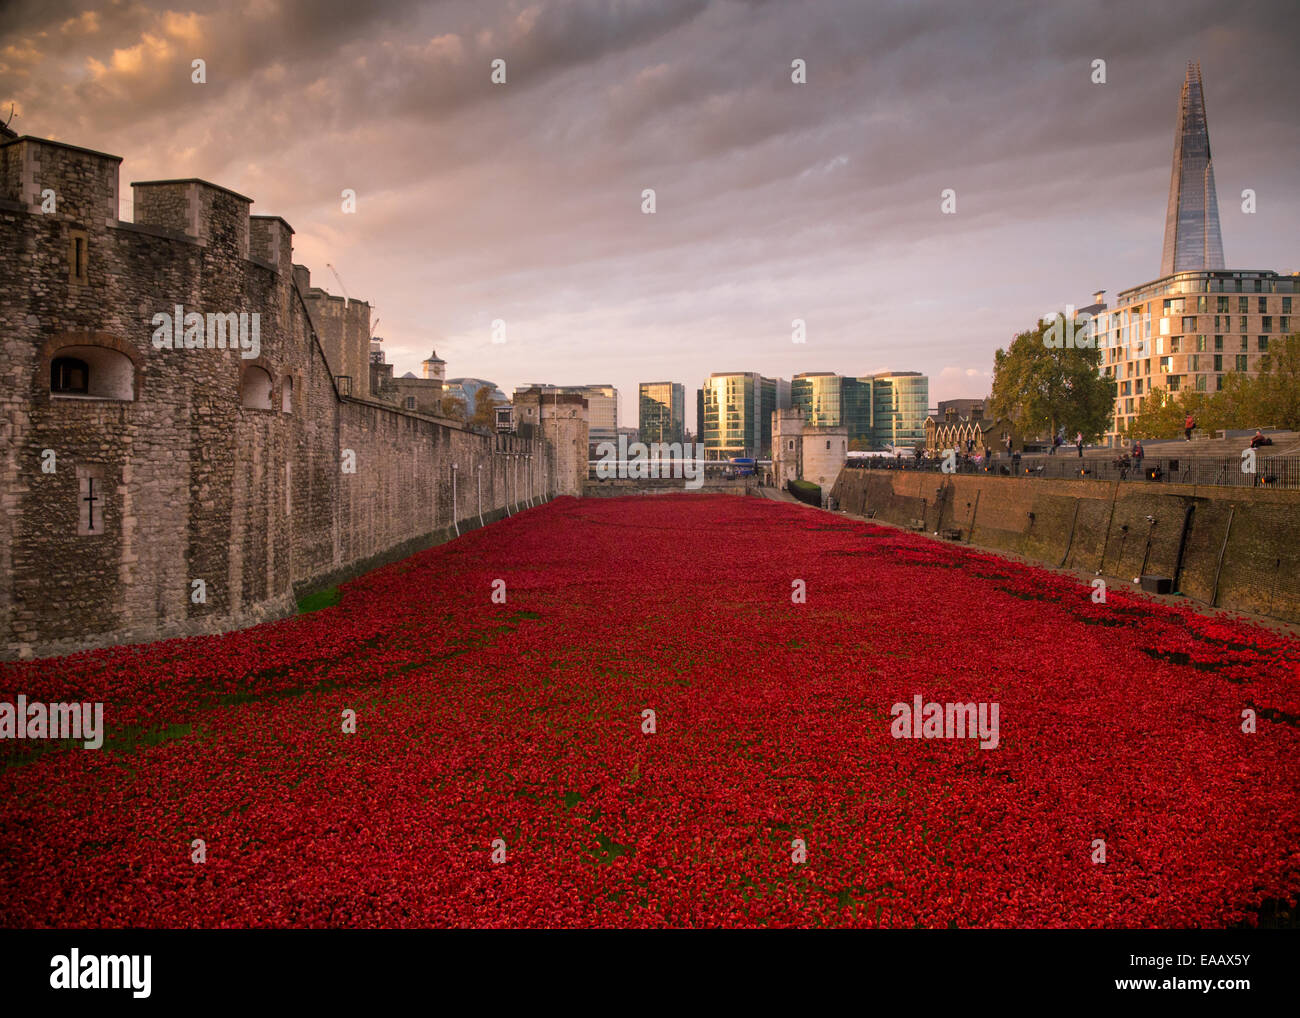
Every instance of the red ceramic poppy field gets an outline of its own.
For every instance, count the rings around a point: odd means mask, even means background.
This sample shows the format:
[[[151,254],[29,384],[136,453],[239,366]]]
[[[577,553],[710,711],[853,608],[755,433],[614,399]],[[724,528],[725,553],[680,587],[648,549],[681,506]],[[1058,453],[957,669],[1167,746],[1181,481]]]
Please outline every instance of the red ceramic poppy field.
[[[557,500],[345,585],[339,605],[244,632],[0,666],[0,700],[104,701],[107,738],[102,750],[7,740],[0,748],[0,914],[4,926],[507,926],[1220,927],[1253,920],[1264,901],[1293,899],[1300,888],[1300,645],[1232,618],[1211,619],[1113,591],[1102,605],[1082,583],[970,550],[797,506],[731,496],[659,496],[628,499]],[[995,749],[968,738],[894,738],[891,705],[924,701],[998,703],[1000,732]],[[1243,733],[1243,710],[1255,711],[1258,730]],[[806,603],[792,603],[793,581],[804,580]],[[505,603],[493,603],[494,580],[505,580]],[[356,711],[354,735],[340,720]]]

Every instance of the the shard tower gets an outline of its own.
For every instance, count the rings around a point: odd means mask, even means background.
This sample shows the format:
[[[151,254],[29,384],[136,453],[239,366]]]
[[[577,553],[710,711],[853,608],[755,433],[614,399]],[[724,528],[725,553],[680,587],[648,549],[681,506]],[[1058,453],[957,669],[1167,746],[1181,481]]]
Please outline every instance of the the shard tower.
[[[1185,270],[1224,269],[1224,259],[1216,193],[1199,63],[1189,63],[1186,78],[1182,88],[1174,147],[1171,181],[1162,258],[1161,277]]]

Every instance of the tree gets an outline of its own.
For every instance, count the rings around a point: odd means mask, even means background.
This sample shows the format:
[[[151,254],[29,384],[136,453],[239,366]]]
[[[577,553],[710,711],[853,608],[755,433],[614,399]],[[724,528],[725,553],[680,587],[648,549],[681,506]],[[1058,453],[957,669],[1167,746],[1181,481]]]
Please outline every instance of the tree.
[[[1052,348],[1044,341],[1053,322],[1047,319],[1033,329],[1016,335],[1009,348],[996,351],[989,412],[995,417],[1006,417],[1018,432],[1027,436],[1045,433],[1052,435],[1062,425],[1071,439],[1074,431],[1082,432],[1086,440],[1094,440],[1104,433],[1114,412],[1116,389],[1114,381],[1100,375],[1101,350],[1083,346]],[[1081,330],[1078,341],[1090,340]]]
[[[1261,369],[1259,374],[1251,380],[1254,399],[1252,408],[1257,416],[1255,427],[1272,426],[1300,431],[1300,333],[1294,333],[1271,345],[1267,359],[1261,358]]]
[[[469,422],[472,427],[490,430],[495,429],[495,408],[499,402],[493,398],[491,390],[486,386],[482,386],[476,391],[474,413]]]
[[[1215,398],[1220,395],[1193,391],[1168,392],[1155,385],[1147,394],[1136,417],[1129,424],[1125,432],[1129,439],[1169,439],[1183,436],[1186,416],[1190,411],[1200,429],[1212,431],[1220,427],[1233,426],[1222,422],[1223,407]]]
[[[1153,439],[1178,437],[1183,434],[1185,417],[1190,411],[1199,428],[1212,432],[1221,429],[1246,429],[1270,426],[1300,431],[1300,333],[1276,341],[1267,357],[1261,358],[1259,374],[1252,376],[1235,372],[1224,375],[1219,391],[1212,394],[1187,390],[1174,395],[1154,386],[1144,400],[1138,414],[1129,425],[1127,435],[1131,438]]]
[[[466,406],[465,401],[447,392],[441,397],[440,410],[441,416],[455,420],[464,421],[466,417]]]

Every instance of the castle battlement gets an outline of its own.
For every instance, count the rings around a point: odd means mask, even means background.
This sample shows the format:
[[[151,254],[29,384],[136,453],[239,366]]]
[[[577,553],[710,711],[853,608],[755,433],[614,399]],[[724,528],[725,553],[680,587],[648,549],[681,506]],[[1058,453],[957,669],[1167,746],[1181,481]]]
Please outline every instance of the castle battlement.
[[[280,274],[290,274],[294,271],[292,241],[294,230],[282,217],[270,215],[252,215],[250,219],[250,258],[271,266]]]
[[[335,378],[348,378],[346,385],[348,394],[357,397],[370,395],[370,363],[371,305],[365,301],[334,295],[318,287],[310,287],[302,296],[322,350]]]
[[[252,199],[199,179],[136,181],[134,221],[118,220],[119,157],[59,143],[6,136],[0,143],[0,361],[6,376],[0,399],[0,659],[245,626],[294,611],[294,595],[334,583],[560,493],[580,493],[586,450],[557,453],[548,430],[510,442],[372,399],[371,305],[313,289],[308,269],[293,264],[293,228],[280,216],[250,214]]]
[[[134,220],[137,224],[154,226],[175,231],[194,239],[202,246],[219,246],[245,259],[250,257],[250,213],[252,200],[228,189],[196,178],[191,179],[132,182]]]
[[[118,197],[120,157],[58,142],[26,136],[22,136],[0,144],[0,197],[23,205],[31,213],[53,215],[83,228],[96,229],[115,224],[118,218]],[[48,192],[52,192],[55,199],[54,213],[43,213],[42,205]]]
[[[292,226],[280,216],[251,214],[252,199],[219,185],[196,178],[132,182],[134,216],[129,224],[118,220],[121,157],[52,140],[23,136],[0,143],[0,200],[21,205],[27,212],[70,224],[75,229],[92,230],[129,226],[139,227],[138,233],[188,240],[202,247],[217,246],[229,255],[253,261],[286,275],[292,272]]]

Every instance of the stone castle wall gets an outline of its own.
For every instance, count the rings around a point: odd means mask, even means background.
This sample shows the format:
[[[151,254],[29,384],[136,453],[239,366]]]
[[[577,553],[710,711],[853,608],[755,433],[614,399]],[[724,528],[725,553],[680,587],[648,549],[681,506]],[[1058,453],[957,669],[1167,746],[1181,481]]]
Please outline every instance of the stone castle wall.
[[[558,478],[545,431],[528,439],[478,434],[393,408],[339,395],[304,299],[305,272],[292,268],[292,229],[279,217],[249,217],[249,199],[202,181],[165,181],[134,185],[135,223],[117,221],[117,157],[22,137],[0,146],[0,480],[0,656],[15,657],[239,627],[293,610],[294,594],[443,538],[480,520],[487,521],[582,480]],[[154,314],[174,314],[177,304],[186,312],[260,314],[260,351],[255,359],[229,349],[156,349]],[[51,362],[62,355],[88,361],[92,378],[114,383],[113,395],[52,393]],[[243,404],[241,390],[259,368],[271,379],[270,408]],[[56,212],[41,212],[42,191],[56,195]],[[194,580],[203,580],[205,599],[195,600]],[[348,452],[354,453],[355,473],[345,472]]]
[[[845,469],[832,492],[842,508],[906,527],[922,519],[927,532],[959,530],[961,540],[990,549],[1018,553],[1051,566],[1081,569],[1129,579],[1144,572],[1174,577],[1186,510],[1191,509],[1178,584],[1184,594],[1206,604],[1300,622],[1300,550],[1292,537],[1300,527],[1300,492],[1288,490],[1085,480],[1054,480],[887,470]]]
[[[303,296],[316,329],[318,340],[334,376],[349,378],[350,396],[361,398],[371,398],[369,365],[370,321],[371,309],[368,302],[331,295],[316,287],[305,292]]]

